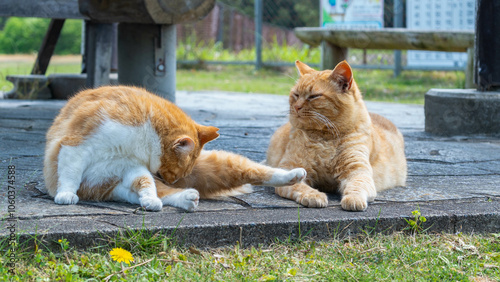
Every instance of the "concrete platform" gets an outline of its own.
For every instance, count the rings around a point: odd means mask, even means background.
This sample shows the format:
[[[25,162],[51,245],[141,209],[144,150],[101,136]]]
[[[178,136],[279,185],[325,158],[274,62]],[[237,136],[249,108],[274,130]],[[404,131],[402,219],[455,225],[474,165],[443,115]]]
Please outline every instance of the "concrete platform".
[[[475,89],[430,89],[425,96],[425,131],[434,134],[444,136],[451,136],[459,134],[467,135],[474,134],[479,134],[500,135],[500,91],[478,91]]]
[[[101,239],[125,229],[146,229],[176,238],[178,243],[203,247],[213,247],[240,243],[244,246],[270,243],[306,234],[318,240],[372,231],[383,232],[400,231],[408,226],[404,220],[411,216],[411,212],[419,208],[427,220],[424,227],[437,232],[500,232],[500,138],[488,136],[460,137],[437,137],[424,132],[424,106],[367,102],[369,110],[386,116],[400,128],[405,137],[409,171],[407,186],[382,192],[365,212],[349,212],[341,210],[339,195],[330,195],[329,207],[323,209],[301,208],[295,202],[277,197],[269,187],[256,187],[254,193],[241,196],[201,201],[198,209],[193,213],[186,213],[176,208],[166,207],[160,212],[137,212],[137,206],[120,203],[81,202],[74,206],[60,206],[38,189],[44,189],[42,170],[45,133],[65,101],[36,101],[0,100],[0,165],[1,177],[0,203],[3,219],[8,215],[7,188],[8,165],[15,165],[16,186],[16,232],[22,240],[31,240],[35,234],[49,246],[62,237],[67,238],[72,246],[87,247],[103,243]],[[200,123],[220,127],[221,138],[208,144],[207,149],[223,149],[239,153],[257,161],[264,160],[269,140],[274,131],[287,120],[287,96],[212,92],[186,92],[178,91],[177,104]],[[10,231],[4,227],[0,229],[0,236],[10,236]],[[12,223],[4,219],[1,224],[8,227]]]

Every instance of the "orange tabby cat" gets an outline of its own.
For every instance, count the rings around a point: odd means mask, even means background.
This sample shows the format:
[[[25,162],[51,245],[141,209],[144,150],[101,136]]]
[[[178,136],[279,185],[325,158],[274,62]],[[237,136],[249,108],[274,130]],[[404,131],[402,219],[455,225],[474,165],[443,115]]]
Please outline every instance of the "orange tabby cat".
[[[366,210],[368,201],[374,200],[378,191],[405,184],[407,171],[403,137],[393,123],[381,116],[367,111],[349,65],[346,61],[339,63],[334,70],[316,71],[300,61],[295,61],[300,77],[298,81],[292,89],[289,97],[290,109],[289,122],[277,130],[271,140],[267,155],[267,163],[272,166],[284,168],[303,167],[307,170],[307,179],[292,186],[276,187],[275,192],[282,197],[294,200],[306,207],[327,207],[328,201],[325,192],[339,192],[342,196],[341,207],[346,210],[357,211]]]
[[[267,167],[235,154],[219,151],[202,151],[203,145],[219,136],[217,128],[197,124],[175,105],[140,88],[119,86],[110,86],[81,92],[69,100],[60,113],[47,133],[47,139],[44,164],[44,174],[47,190],[57,204],[76,204],[79,200],[122,201],[139,204],[148,210],[159,211],[165,204],[191,211],[197,207],[200,195],[207,198],[225,194],[250,192],[245,184],[270,185],[290,185],[302,180],[306,175],[305,170],[300,168],[289,171]]]

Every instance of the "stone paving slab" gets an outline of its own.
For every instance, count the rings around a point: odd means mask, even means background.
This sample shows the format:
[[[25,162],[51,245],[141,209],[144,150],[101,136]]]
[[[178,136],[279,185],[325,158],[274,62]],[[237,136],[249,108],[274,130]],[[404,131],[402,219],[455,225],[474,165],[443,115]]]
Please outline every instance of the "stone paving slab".
[[[7,213],[7,165],[16,165],[16,200],[17,232],[26,240],[37,234],[50,243],[62,237],[68,238],[73,246],[86,247],[101,243],[102,237],[112,236],[124,228],[138,229],[143,228],[175,237],[179,243],[192,244],[202,247],[230,245],[238,241],[245,245],[268,244],[280,239],[294,238],[298,236],[299,216],[302,230],[313,230],[308,234],[319,239],[356,234],[376,226],[376,230],[390,232],[401,230],[407,227],[404,219],[410,216],[412,211],[419,208],[428,219],[430,230],[440,232],[500,232],[500,136],[469,136],[437,137],[424,132],[424,115],[423,106],[367,102],[369,110],[386,116],[400,128],[405,137],[409,176],[406,186],[383,191],[365,212],[348,212],[341,209],[339,195],[329,195],[329,206],[323,209],[309,209],[275,195],[271,187],[255,187],[252,194],[201,201],[198,209],[193,213],[186,213],[176,208],[166,207],[160,212],[142,212],[134,205],[123,203],[82,202],[73,206],[58,206],[45,194],[42,171],[45,133],[65,101],[34,101],[0,100],[0,212],[4,218]],[[188,92],[178,91],[177,104],[199,123],[220,127],[221,138],[207,144],[206,149],[217,149],[235,152],[259,162],[264,160],[269,140],[274,131],[287,120],[288,98],[284,96],[219,92]],[[7,236],[9,231],[1,227],[0,236]]]

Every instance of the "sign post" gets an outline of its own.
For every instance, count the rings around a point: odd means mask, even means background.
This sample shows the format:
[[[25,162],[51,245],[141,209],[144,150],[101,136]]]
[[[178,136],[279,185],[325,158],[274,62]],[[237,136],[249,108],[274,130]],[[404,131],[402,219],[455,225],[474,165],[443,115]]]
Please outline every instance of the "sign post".
[[[383,27],[383,0],[321,0],[321,27],[340,29],[378,29]]]
[[[320,0],[320,26],[327,29],[337,30],[340,29],[378,29],[383,28],[383,0]],[[332,69],[341,61],[346,59],[348,55],[348,49],[335,46],[327,42],[323,42],[321,46],[321,69]]]

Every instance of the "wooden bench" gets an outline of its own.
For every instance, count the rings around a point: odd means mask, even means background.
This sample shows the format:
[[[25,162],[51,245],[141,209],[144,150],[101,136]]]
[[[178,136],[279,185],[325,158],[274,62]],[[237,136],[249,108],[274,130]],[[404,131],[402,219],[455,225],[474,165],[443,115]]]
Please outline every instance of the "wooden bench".
[[[347,58],[348,48],[371,49],[410,50],[444,51],[457,52],[467,52],[468,59],[465,71],[466,75],[466,88],[472,87],[474,50],[474,32],[470,31],[427,31],[411,30],[400,28],[388,28],[371,30],[337,29],[318,28],[294,28],[295,35],[303,42],[312,46],[322,45],[322,50],[321,69],[331,69],[339,62]]]
[[[170,100],[175,102],[176,42],[176,33],[175,24],[183,22],[196,21],[208,14],[215,5],[215,0],[124,0],[108,1],[86,0],[26,0],[20,1],[0,0],[0,16],[34,17],[51,18],[52,20],[39,52],[32,71],[32,76],[20,76],[19,81],[29,90],[35,89],[28,85],[30,79],[40,79],[34,75],[44,75],[53,52],[65,19],[85,19],[85,49],[83,65],[82,69],[86,69],[86,87],[96,87],[110,83],[111,52],[114,35],[113,24],[118,22],[118,83],[123,84],[141,86]],[[36,82],[35,88],[45,84]]]

